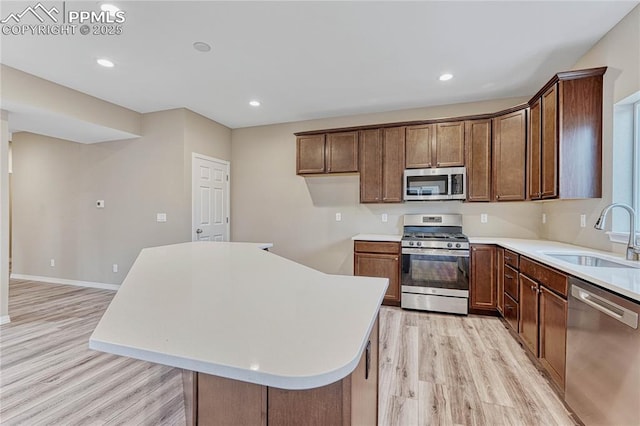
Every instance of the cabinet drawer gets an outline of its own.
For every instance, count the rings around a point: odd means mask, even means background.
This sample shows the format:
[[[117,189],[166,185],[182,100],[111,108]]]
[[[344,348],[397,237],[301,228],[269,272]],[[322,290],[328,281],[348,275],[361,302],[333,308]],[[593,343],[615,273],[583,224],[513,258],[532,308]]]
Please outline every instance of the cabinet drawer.
[[[394,242],[385,242],[363,241],[355,241],[354,248],[355,252],[377,253],[386,254],[400,254],[400,243]]]
[[[504,317],[513,329],[514,331],[518,332],[518,321],[519,307],[518,303],[514,300],[507,294],[505,292],[504,297]]]
[[[560,294],[566,298],[568,293],[568,283],[567,276],[561,273],[527,258],[523,257],[520,262],[520,272],[537,281],[546,287]]]
[[[505,266],[504,271],[504,290],[511,298],[517,302],[519,293],[518,288],[518,272],[509,266]]]
[[[505,249],[504,260],[505,265],[507,265],[511,266],[515,269],[518,270],[519,266],[519,255],[516,253]]]

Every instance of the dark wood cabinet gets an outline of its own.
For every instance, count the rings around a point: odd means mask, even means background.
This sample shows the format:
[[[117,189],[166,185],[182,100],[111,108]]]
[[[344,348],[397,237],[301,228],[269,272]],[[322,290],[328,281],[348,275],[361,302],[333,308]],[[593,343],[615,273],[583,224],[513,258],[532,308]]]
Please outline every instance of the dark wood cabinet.
[[[540,287],[540,321],[539,330],[540,336],[539,357],[543,365],[555,383],[564,390],[565,380],[566,350],[567,315],[568,313],[568,301],[557,295],[543,286]]]
[[[432,147],[435,139],[435,133],[434,124],[424,124],[426,125],[410,126],[406,128],[405,157],[405,168],[427,168],[434,167]]]
[[[383,163],[383,154],[382,129],[360,130],[359,140],[360,176],[360,203],[378,203],[382,201]]]
[[[495,272],[496,252],[496,247],[492,245],[475,244],[471,246],[470,265],[470,308],[475,310],[496,311],[496,276]]]
[[[405,168],[452,167],[459,166],[464,166],[465,158],[465,127],[463,121],[458,121],[406,127],[406,142],[405,147],[406,151]]]
[[[499,313],[504,316],[504,272],[505,268],[504,261],[504,254],[505,250],[501,247],[496,247],[496,298],[497,296],[496,304],[496,308]]]
[[[512,329],[516,332],[518,332],[519,312],[519,308],[518,303],[505,293],[504,295],[504,317],[507,322]]]
[[[519,334],[522,340],[531,352],[537,357],[538,355],[538,332],[539,326],[538,295],[539,289],[537,283],[521,273],[520,272],[519,279],[520,292],[518,301],[520,310],[519,323]]]
[[[405,127],[395,127],[393,128],[387,128],[383,129],[383,141],[382,200],[384,202],[403,202],[403,179],[405,159]]]
[[[383,303],[387,305],[399,306],[401,301],[400,284],[400,243],[392,242],[355,241],[354,246],[354,275],[359,276],[380,277],[389,279],[389,285],[386,292]]]
[[[340,132],[317,135],[301,136],[297,137],[297,174],[303,175],[308,174],[341,173],[357,172],[359,163],[358,158],[358,132]]]
[[[526,141],[526,123],[527,109],[522,109],[493,119],[493,150],[492,177],[494,200],[499,201],[516,201],[525,199]]]
[[[326,169],[325,162],[325,134],[318,135],[300,136],[297,139],[297,174],[316,174],[325,173]]]
[[[492,150],[491,135],[491,119],[483,120],[471,120],[465,122],[465,138],[467,149],[467,201],[492,201],[492,196],[491,191],[492,187],[491,182]]]
[[[606,67],[586,70],[559,73],[536,94],[529,103],[531,107],[530,132],[530,146],[528,154],[528,199],[538,199],[562,198],[567,199],[601,197],[602,159],[602,115],[603,77]]]

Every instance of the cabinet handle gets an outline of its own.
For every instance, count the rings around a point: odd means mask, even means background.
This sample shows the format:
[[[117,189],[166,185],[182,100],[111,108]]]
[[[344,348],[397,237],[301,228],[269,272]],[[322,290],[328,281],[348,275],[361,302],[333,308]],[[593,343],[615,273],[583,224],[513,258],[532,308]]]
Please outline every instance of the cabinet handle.
[[[439,168],[441,164],[442,163],[438,162],[436,164]]]
[[[509,256],[505,256],[504,259],[510,261],[513,259]]]
[[[394,260],[397,261],[400,259],[397,257],[395,257]]]
[[[370,368],[371,366],[371,341],[369,340],[367,344],[366,350],[365,361],[365,380],[368,380]]]
[[[496,198],[498,201],[500,199],[500,195],[497,195]]]
[[[510,275],[505,274],[505,278],[509,279],[511,279],[509,280],[514,279],[514,277]]]
[[[533,286],[530,287],[532,291],[536,292],[538,291],[536,287],[536,286],[531,285]]]

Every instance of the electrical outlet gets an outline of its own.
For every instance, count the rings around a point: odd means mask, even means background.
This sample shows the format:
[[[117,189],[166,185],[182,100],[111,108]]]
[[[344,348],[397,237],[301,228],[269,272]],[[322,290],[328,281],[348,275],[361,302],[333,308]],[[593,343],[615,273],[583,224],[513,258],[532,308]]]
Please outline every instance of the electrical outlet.
[[[50,267],[55,267],[55,259],[51,258],[53,259],[50,259]]]
[[[388,222],[388,214],[384,213],[381,216],[381,221],[384,223]]]
[[[547,217],[545,213],[543,213],[542,216],[542,223],[545,224],[546,224],[547,220]]]
[[[167,222],[167,217],[166,213],[157,213],[156,221],[159,222]]]
[[[117,273],[118,271],[118,264],[114,264],[113,263],[112,268],[113,273]]]
[[[97,200],[96,203],[96,207],[99,208],[104,208],[105,206],[105,201],[103,200]]]
[[[581,214],[580,217],[580,227],[585,228],[586,226],[586,216],[585,214]]]
[[[480,215],[480,219],[481,223],[487,223],[488,221],[488,215],[485,213],[484,213]]]
[[[338,222],[342,220],[342,216],[341,213],[336,213],[335,216],[335,220]]]

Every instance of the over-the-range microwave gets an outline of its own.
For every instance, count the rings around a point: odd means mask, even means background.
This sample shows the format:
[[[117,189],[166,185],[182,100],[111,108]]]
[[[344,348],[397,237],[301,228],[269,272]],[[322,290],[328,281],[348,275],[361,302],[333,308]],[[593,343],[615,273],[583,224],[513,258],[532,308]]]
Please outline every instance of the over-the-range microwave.
[[[405,201],[444,200],[464,200],[466,197],[466,171],[465,167],[449,167],[445,168],[407,169],[404,172],[403,197]]]

